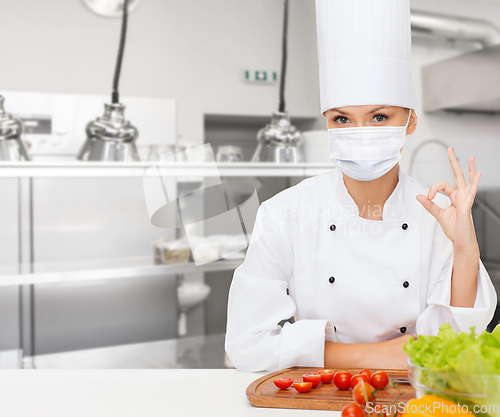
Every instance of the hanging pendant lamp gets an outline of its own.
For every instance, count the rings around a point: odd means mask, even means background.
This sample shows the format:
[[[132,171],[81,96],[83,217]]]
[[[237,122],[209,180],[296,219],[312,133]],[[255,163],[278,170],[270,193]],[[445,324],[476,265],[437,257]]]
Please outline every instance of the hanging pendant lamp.
[[[125,119],[125,106],[119,102],[119,95],[118,88],[124,50],[127,29],[128,11],[129,0],[125,0],[123,4],[123,12],[120,43],[113,84],[112,100],[111,104],[106,103],[103,116],[87,124],[86,131],[87,139],[77,156],[78,159],[85,161],[125,162],[138,161],[140,160],[135,141],[138,137],[138,129]]]
[[[281,69],[279,95],[279,110],[272,115],[271,123],[267,125],[257,133],[257,137],[258,145],[251,162],[278,162],[295,163],[304,161],[299,147],[301,140],[301,134],[291,123],[290,115],[285,109],[285,85],[287,61],[287,49],[289,6],[289,0],[284,0],[284,14]]]

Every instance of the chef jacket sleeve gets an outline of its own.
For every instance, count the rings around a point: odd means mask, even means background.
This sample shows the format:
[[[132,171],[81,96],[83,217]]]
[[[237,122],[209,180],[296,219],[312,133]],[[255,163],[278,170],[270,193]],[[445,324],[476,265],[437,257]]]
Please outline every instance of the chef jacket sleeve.
[[[293,271],[293,249],[282,216],[278,215],[278,210],[266,210],[267,202],[263,202],[258,210],[254,228],[244,262],[235,270],[229,293],[225,349],[234,366],[239,370],[253,372],[266,370],[273,371],[294,366],[305,366],[324,367],[325,341],[335,341],[334,325],[327,319],[304,319],[295,321],[296,305],[292,297],[287,294]]]
[[[454,249],[452,243],[442,230],[441,226],[436,222],[431,259],[428,274],[428,280],[429,286],[426,307],[417,320],[416,327],[417,335],[437,335],[441,324],[448,322],[456,332],[470,332],[470,327],[475,326],[476,333],[484,331],[493,317],[497,302],[497,295],[488,273],[480,259],[477,274],[477,290],[475,302],[473,308],[455,307],[450,305],[452,271],[454,256]]]

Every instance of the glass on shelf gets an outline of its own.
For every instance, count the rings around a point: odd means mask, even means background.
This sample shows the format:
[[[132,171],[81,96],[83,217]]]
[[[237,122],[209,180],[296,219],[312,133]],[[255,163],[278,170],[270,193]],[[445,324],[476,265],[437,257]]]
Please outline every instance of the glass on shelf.
[[[215,162],[215,160],[210,144],[203,144],[205,145],[200,145],[187,148],[186,147],[185,154],[188,162],[196,163],[211,162]]]
[[[216,158],[217,162],[241,162],[243,159],[243,155],[242,148],[239,146],[227,145],[217,147],[217,154]]]
[[[148,161],[150,150],[150,146],[148,145],[139,145],[137,146],[139,155],[140,161]]]
[[[148,145],[138,145],[138,150],[141,161],[161,161],[168,160],[165,162],[186,162],[186,152],[185,154],[186,147],[172,144],[152,144]]]
[[[187,161],[186,150],[186,146],[178,145],[176,145],[175,148],[175,161],[178,162],[185,162]]]
[[[159,148],[159,152],[160,160],[164,160],[166,158],[176,154],[176,149],[175,145],[171,144],[166,144],[168,145],[161,145]]]
[[[148,160],[151,161],[159,161],[160,159],[160,145],[150,145],[150,151],[148,156]]]

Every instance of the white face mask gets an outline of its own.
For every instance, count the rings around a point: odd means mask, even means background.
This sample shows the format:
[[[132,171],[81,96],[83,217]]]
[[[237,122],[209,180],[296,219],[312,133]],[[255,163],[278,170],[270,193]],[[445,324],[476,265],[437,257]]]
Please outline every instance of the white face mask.
[[[401,157],[400,151],[404,144],[406,136],[406,131],[411,115],[411,109],[405,126],[365,127],[342,128],[328,129],[329,142],[331,150],[330,159],[340,171],[351,178],[360,181],[371,181],[380,177],[394,167]]]

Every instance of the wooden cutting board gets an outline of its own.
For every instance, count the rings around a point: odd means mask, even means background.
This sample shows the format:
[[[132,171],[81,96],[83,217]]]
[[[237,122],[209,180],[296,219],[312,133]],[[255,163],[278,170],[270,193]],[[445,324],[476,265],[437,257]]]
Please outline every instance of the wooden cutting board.
[[[347,390],[338,390],[334,384],[322,384],[306,393],[300,393],[292,386],[284,391],[275,386],[273,380],[279,377],[288,377],[293,378],[294,382],[303,382],[302,375],[308,373],[313,373],[322,368],[308,367],[292,367],[268,374],[252,382],[245,391],[250,402],[256,407],[325,410],[333,410],[340,411],[344,405],[354,402],[351,389]],[[402,402],[406,402],[415,396],[412,386],[408,384],[398,384],[395,389],[389,386],[376,393],[376,403],[381,405]],[[407,370],[382,370],[388,373],[389,379],[396,378],[408,379]],[[361,370],[343,369],[354,375]],[[336,372],[341,369],[332,369]],[[370,370],[374,372],[378,370]]]

